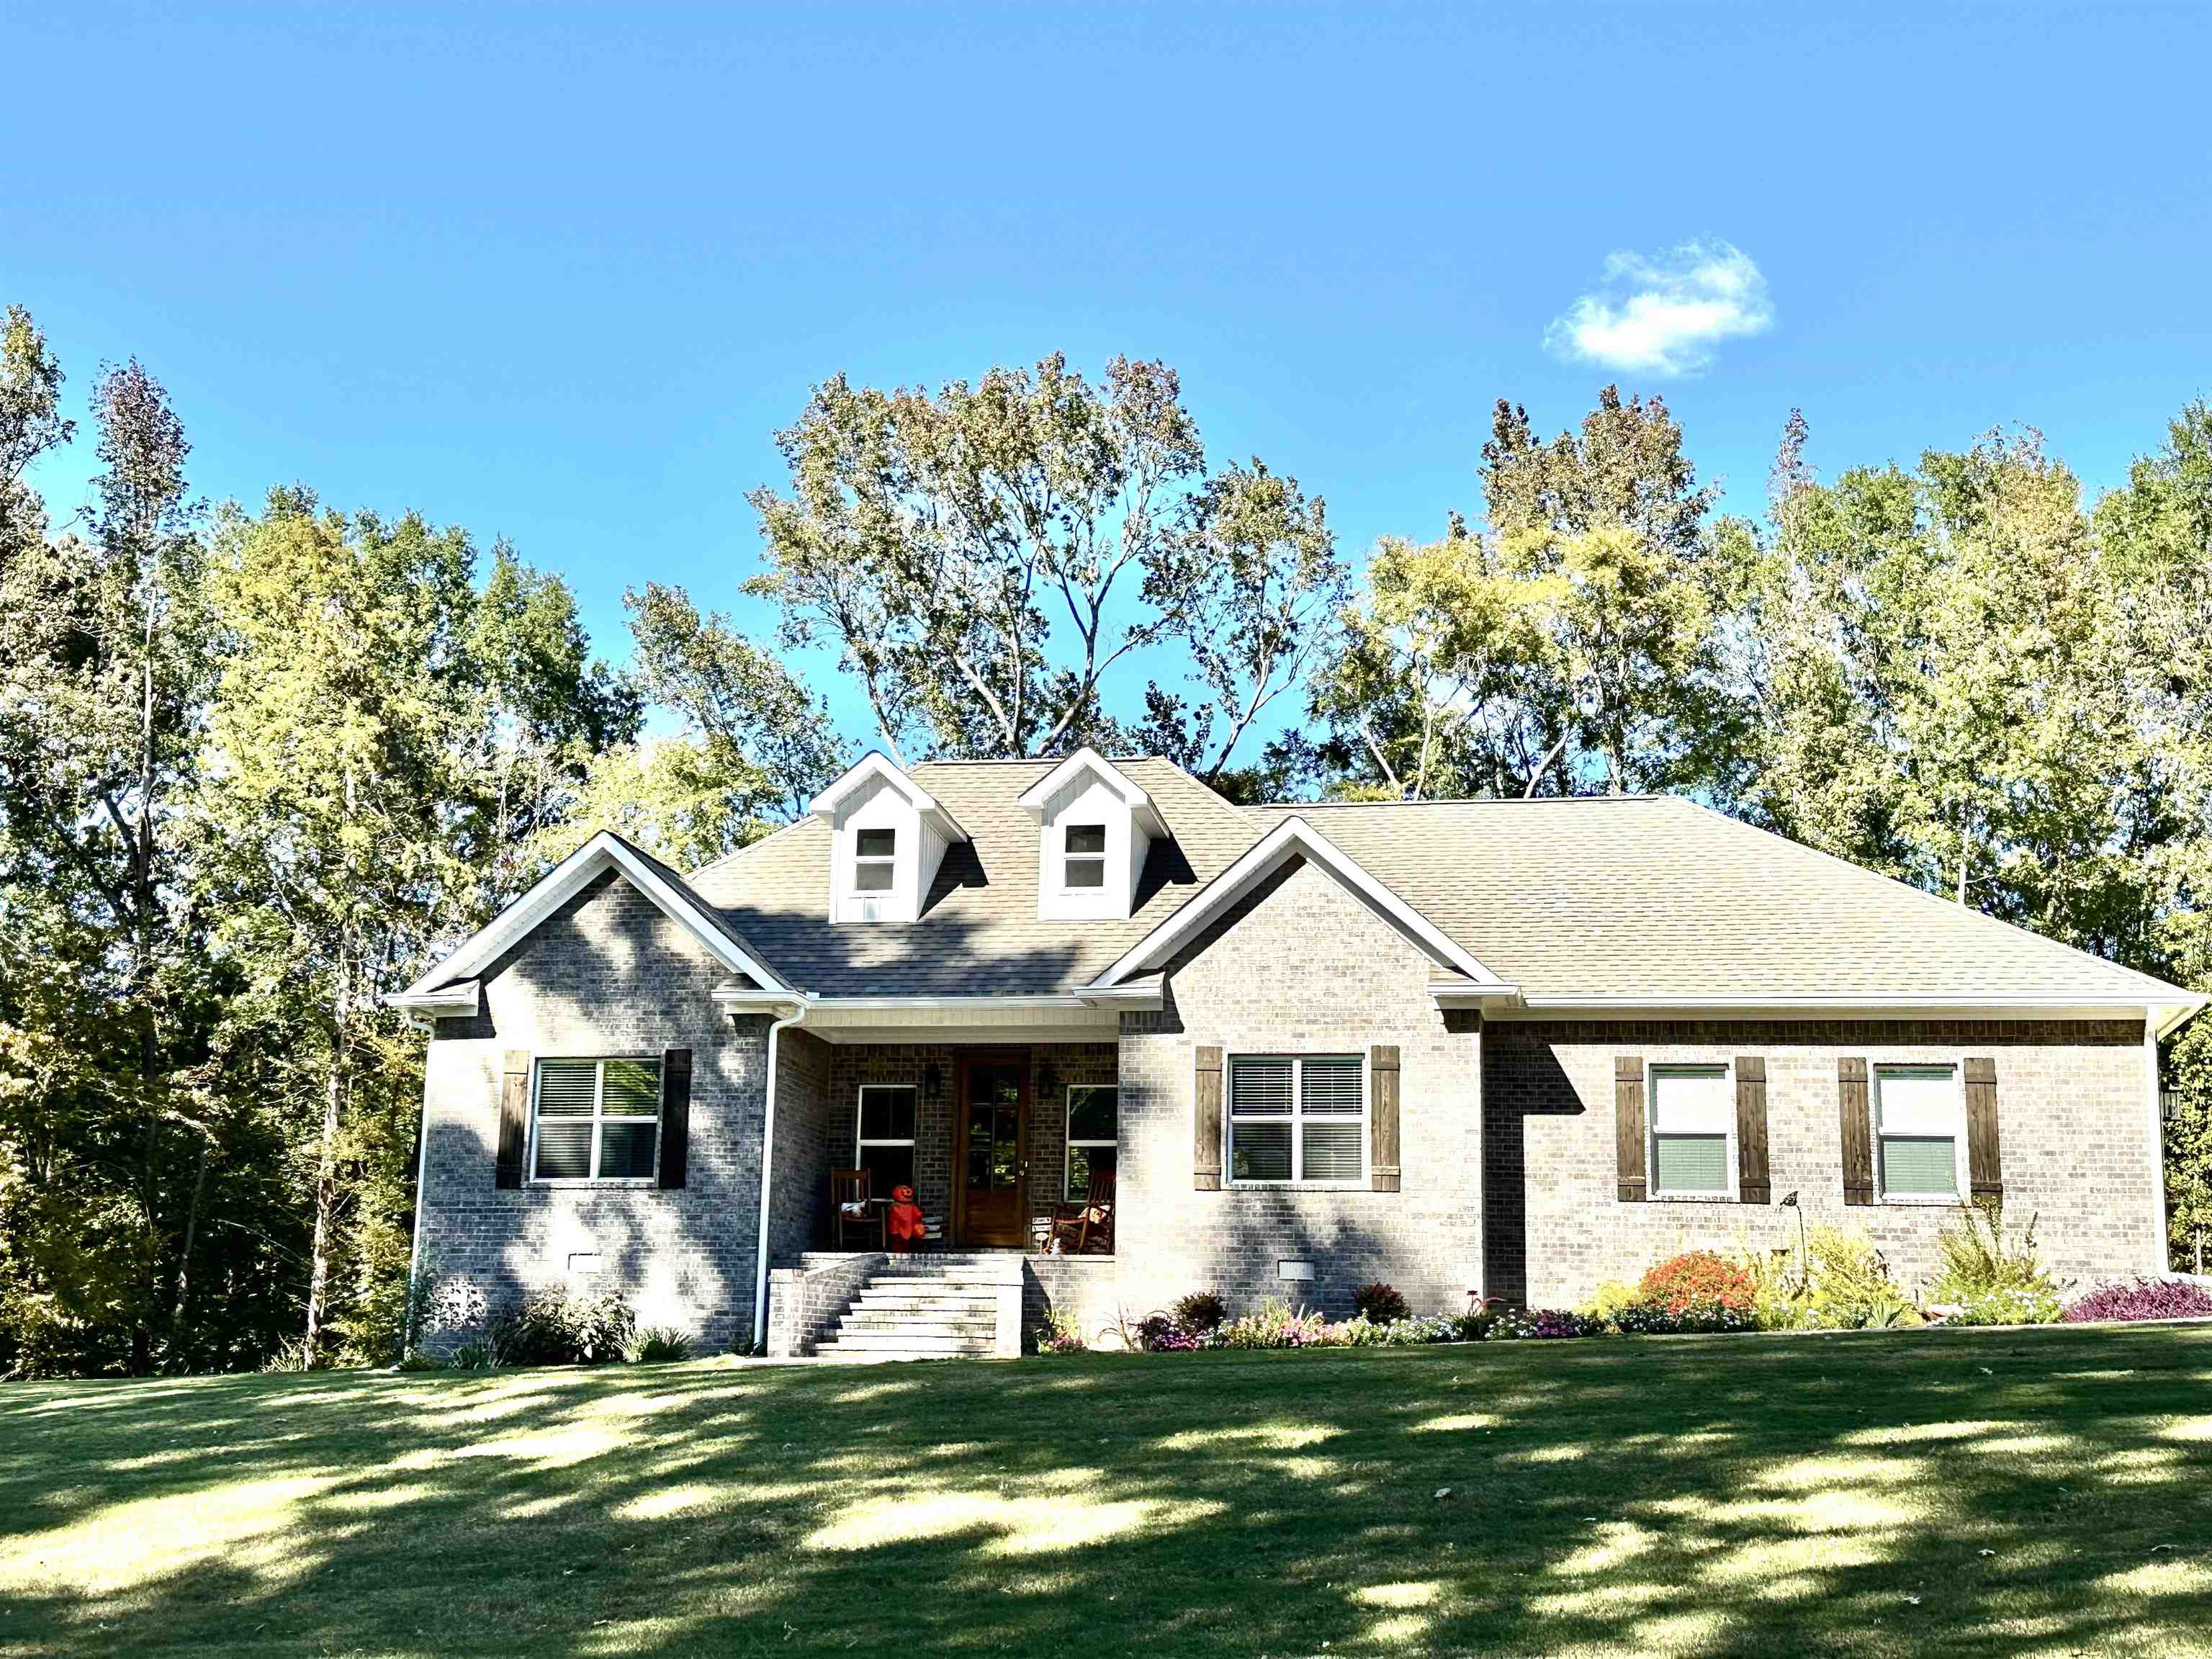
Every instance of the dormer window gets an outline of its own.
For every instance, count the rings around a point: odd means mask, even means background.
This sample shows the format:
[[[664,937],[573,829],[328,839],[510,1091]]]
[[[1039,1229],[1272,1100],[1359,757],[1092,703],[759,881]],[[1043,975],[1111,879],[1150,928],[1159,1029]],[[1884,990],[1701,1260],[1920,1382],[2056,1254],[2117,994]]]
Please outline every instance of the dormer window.
[[[968,842],[968,834],[933,798],[882,755],[870,754],[836,781],[811,804],[810,811],[830,824],[830,898],[832,920],[848,923],[910,922],[919,920],[948,845]]]
[[[1064,885],[1070,890],[1099,890],[1105,886],[1107,831],[1103,824],[1068,825],[1066,831],[1066,853],[1064,860]]]
[[[890,828],[860,829],[856,833],[854,888],[856,892],[889,892],[894,888],[896,830]]]
[[[1068,757],[1023,793],[1018,802],[1039,828],[1036,883],[1039,916],[1052,920],[1127,919],[1136,909],[1143,872],[1152,842],[1167,838],[1167,827],[1149,795],[1119,769],[1087,747]]]

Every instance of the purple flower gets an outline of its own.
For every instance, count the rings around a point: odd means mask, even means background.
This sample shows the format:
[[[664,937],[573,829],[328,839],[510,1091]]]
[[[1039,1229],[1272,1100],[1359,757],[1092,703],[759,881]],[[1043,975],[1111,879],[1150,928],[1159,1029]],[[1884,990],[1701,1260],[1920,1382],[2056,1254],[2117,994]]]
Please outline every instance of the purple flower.
[[[2066,1307],[2061,1317],[2069,1323],[2100,1321],[2143,1321],[2212,1316],[2212,1291],[2188,1280],[2142,1278],[2107,1284],[2091,1291]]]

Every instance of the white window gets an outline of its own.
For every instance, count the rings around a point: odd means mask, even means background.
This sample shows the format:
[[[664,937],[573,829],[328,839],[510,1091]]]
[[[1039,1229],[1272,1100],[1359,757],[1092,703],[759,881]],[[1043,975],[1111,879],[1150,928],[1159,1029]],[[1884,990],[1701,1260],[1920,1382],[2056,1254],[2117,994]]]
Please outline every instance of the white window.
[[[1727,1066],[1720,1065],[1654,1065],[1650,1074],[1652,1195],[1656,1198],[1731,1198],[1735,1191],[1735,1115]]]
[[[893,889],[896,831],[892,828],[859,829],[855,832],[854,892],[887,892]]]
[[[543,1182],[642,1182],[655,1177],[661,1093],[661,1066],[659,1059],[546,1059],[538,1061],[534,1091],[532,1178]]]
[[[1118,1090],[1115,1085],[1076,1085],[1067,1089],[1066,1148],[1063,1195],[1069,1200],[1086,1196],[1093,1174],[1111,1178],[1116,1171]]]
[[[1964,1096],[1955,1067],[1948,1065],[1876,1066],[1874,1108],[1877,1176],[1885,1200],[1955,1203],[1961,1191],[1960,1167],[1966,1135]]]
[[[915,1185],[915,1146],[919,1088],[913,1085],[866,1085],[859,1089],[854,1167],[872,1171],[871,1195],[878,1200],[888,1200],[896,1187]]]
[[[1105,885],[1107,832],[1104,824],[1070,824],[1065,830],[1064,886],[1071,890],[1100,890]]]
[[[1229,1160],[1232,1182],[1350,1186],[1364,1180],[1366,1122],[1364,1060],[1356,1055],[1236,1056],[1229,1061]]]

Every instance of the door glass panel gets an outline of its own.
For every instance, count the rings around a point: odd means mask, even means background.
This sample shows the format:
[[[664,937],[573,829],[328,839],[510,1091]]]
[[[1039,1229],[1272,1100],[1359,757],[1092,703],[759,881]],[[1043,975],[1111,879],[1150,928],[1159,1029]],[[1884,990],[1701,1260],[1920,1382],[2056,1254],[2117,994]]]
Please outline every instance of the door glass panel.
[[[1012,1189],[1018,1178],[1020,1078],[1012,1067],[979,1066],[970,1074],[966,1183],[974,1190]]]

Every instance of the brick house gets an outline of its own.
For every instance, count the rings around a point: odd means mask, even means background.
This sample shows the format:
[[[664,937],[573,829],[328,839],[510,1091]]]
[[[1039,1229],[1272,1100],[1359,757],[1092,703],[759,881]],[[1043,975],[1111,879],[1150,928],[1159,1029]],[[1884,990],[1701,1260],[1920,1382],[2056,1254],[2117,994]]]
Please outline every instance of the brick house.
[[[857,764],[796,823],[687,878],[603,834],[394,1000],[430,1027],[416,1245],[420,1275],[473,1283],[494,1305],[537,1286],[622,1290],[647,1323],[684,1326],[708,1348],[1006,1352],[1048,1308],[1095,1332],[1203,1287],[1243,1305],[1275,1294],[1339,1314],[1368,1280],[1390,1281],[1421,1311],[1459,1310],[1471,1294],[1562,1305],[1681,1248],[1786,1243],[1803,1217],[1863,1227],[1908,1282],[1927,1273],[1945,1214],[1973,1193],[2039,1215],[2045,1261],[2075,1279],[2165,1267],[2155,1044],[2205,999],[1994,921],[1674,798],[1236,807],[1164,760],[1109,761],[1087,750],[1062,761]],[[891,1190],[904,1185],[929,1221],[927,1249],[902,1255],[877,1231]],[[842,1212],[832,1172],[868,1171],[866,1208]]]

